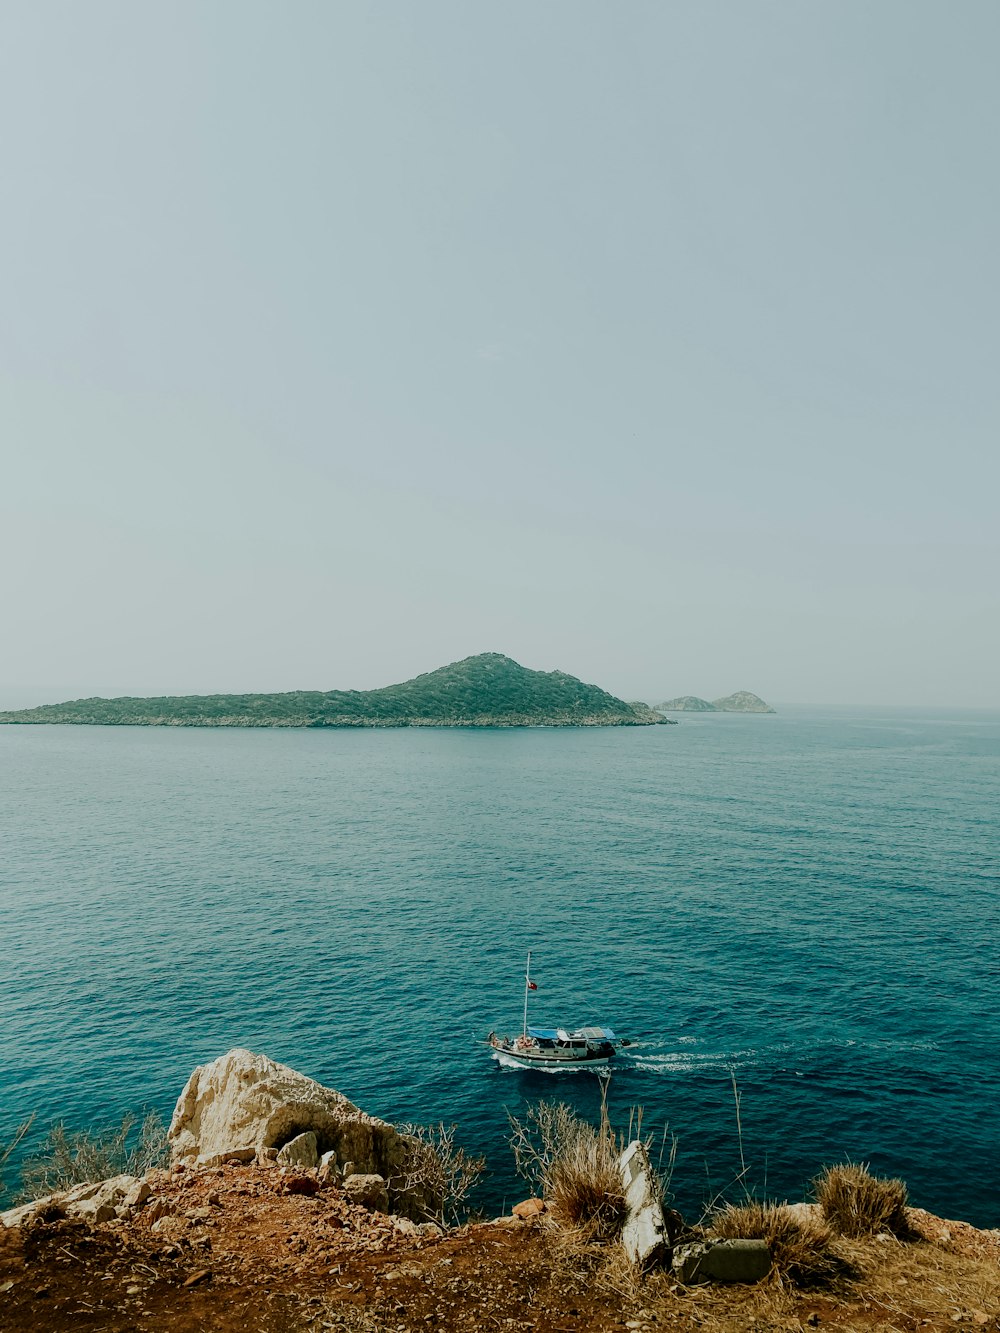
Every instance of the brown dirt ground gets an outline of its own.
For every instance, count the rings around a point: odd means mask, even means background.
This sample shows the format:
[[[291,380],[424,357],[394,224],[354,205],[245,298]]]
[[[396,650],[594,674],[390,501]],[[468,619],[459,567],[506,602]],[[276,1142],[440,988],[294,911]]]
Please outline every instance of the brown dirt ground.
[[[1000,1236],[913,1210],[910,1217],[917,1239],[905,1243],[889,1238],[837,1243],[855,1275],[823,1290],[790,1291],[769,1280],[752,1287],[680,1289],[665,1271],[638,1278],[615,1252],[569,1243],[542,1219],[474,1224],[445,1234],[415,1234],[411,1225],[349,1204],[334,1185],[321,1185],[313,1172],[286,1173],[276,1168],[226,1166],[213,1169],[151,1173],[152,1198],[133,1218],[95,1225],[61,1216],[56,1208],[21,1229],[0,1230],[0,1328],[6,1333],[58,1333],[67,1329],[101,1333],[298,1333],[326,1329],[360,1333],[489,1331],[674,1330],[678,1333],[770,1333],[771,1329],[921,1333],[1000,1332]]]

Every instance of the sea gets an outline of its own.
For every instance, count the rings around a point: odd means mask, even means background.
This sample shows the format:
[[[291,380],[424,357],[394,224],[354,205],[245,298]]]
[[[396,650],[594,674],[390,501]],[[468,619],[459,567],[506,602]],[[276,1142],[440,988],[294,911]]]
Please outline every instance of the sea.
[[[593,1070],[558,1074],[500,1068],[482,1039],[521,1028],[526,954],[532,952],[531,1022],[542,1026],[601,1024],[630,1039],[604,1090],[611,1119],[625,1133],[638,1122],[662,1165],[676,1139],[670,1196],[693,1219],[718,1198],[802,1199],[822,1166],[850,1159],[906,1181],[914,1204],[982,1226],[1000,1227],[1000,918],[999,911],[1000,713],[785,708],[777,716],[679,714],[679,726],[611,729],[214,730],[210,729],[0,726],[0,1144],[33,1112],[35,1143],[48,1125],[99,1129],[146,1107],[168,1118],[191,1069],[239,1045],[294,1067],[391,1122],[457,1125],[457,1143],[488,1160],[476,1205],[493,1213],[530,1192],[514,1171],[509,1121],[552,1099],[596,1119],[603,1089]]]

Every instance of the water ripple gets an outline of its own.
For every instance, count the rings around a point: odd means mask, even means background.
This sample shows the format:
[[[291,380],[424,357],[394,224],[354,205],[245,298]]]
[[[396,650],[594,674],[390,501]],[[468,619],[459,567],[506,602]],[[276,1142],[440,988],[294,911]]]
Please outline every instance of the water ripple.
[[[998,856],[994,814],[1000,803],[1000,719],[988,717],[878,713],[686,718],[680,728],[612,731],[323,733],[0,727],[0,1137],[30,1110],[83,1127],[149,1103],[167,1114],[193,1065],[242,1044],[298,1067],[389,1119],[459,1122],[466,1145],[490,1156],[489,1205],[518,1191],[506,1143],[506,1111],[555,1094],[594,1115],[601,1091],[592,1071],[570,1078],[499,1068],[480,1043],[485,1032],[519,1027],[524,950],[535,950],[538,1021],[607,1022],[636,1039],[610,1081],[609,1106],[621,1120],[642,1103],[648,1127],[668,1121],[681,1138],[675,1186],[681,1206],[698,1208],[711,1182],[730,1177],[737,1153],[731,1074],[741,1089],[745,1150],[774,1193],[798,1196],[821,1163],[848,1154],[905,1177],[919,1203],[993,1226],[1000,1221],[981,1167],[1000,1138]]]

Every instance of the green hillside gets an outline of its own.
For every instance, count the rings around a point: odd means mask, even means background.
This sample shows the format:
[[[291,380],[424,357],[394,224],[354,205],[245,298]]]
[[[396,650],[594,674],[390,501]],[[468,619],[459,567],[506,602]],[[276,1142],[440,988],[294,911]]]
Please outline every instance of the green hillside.
[[[643,703],[629,704],[562,671],[545,672],[530,670],[499,653],[485,653],[459,661],[400,684],[374,690],[144,698],[86,699],[0,714],[0,724],[53,724],[290,727],[508,726],[625,726],[658,724],[666,720]]]

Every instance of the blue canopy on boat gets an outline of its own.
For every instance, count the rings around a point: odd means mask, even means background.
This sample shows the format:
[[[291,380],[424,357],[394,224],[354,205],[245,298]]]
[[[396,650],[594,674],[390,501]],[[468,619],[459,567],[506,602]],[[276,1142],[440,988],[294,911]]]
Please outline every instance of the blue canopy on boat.
[[[532,1027],[528,1027],[527,1032],[530,1037],[539,1040],[549,1040],[554,1041],[558,1039],[558,1031],[554,1029],[549,1029]]]

